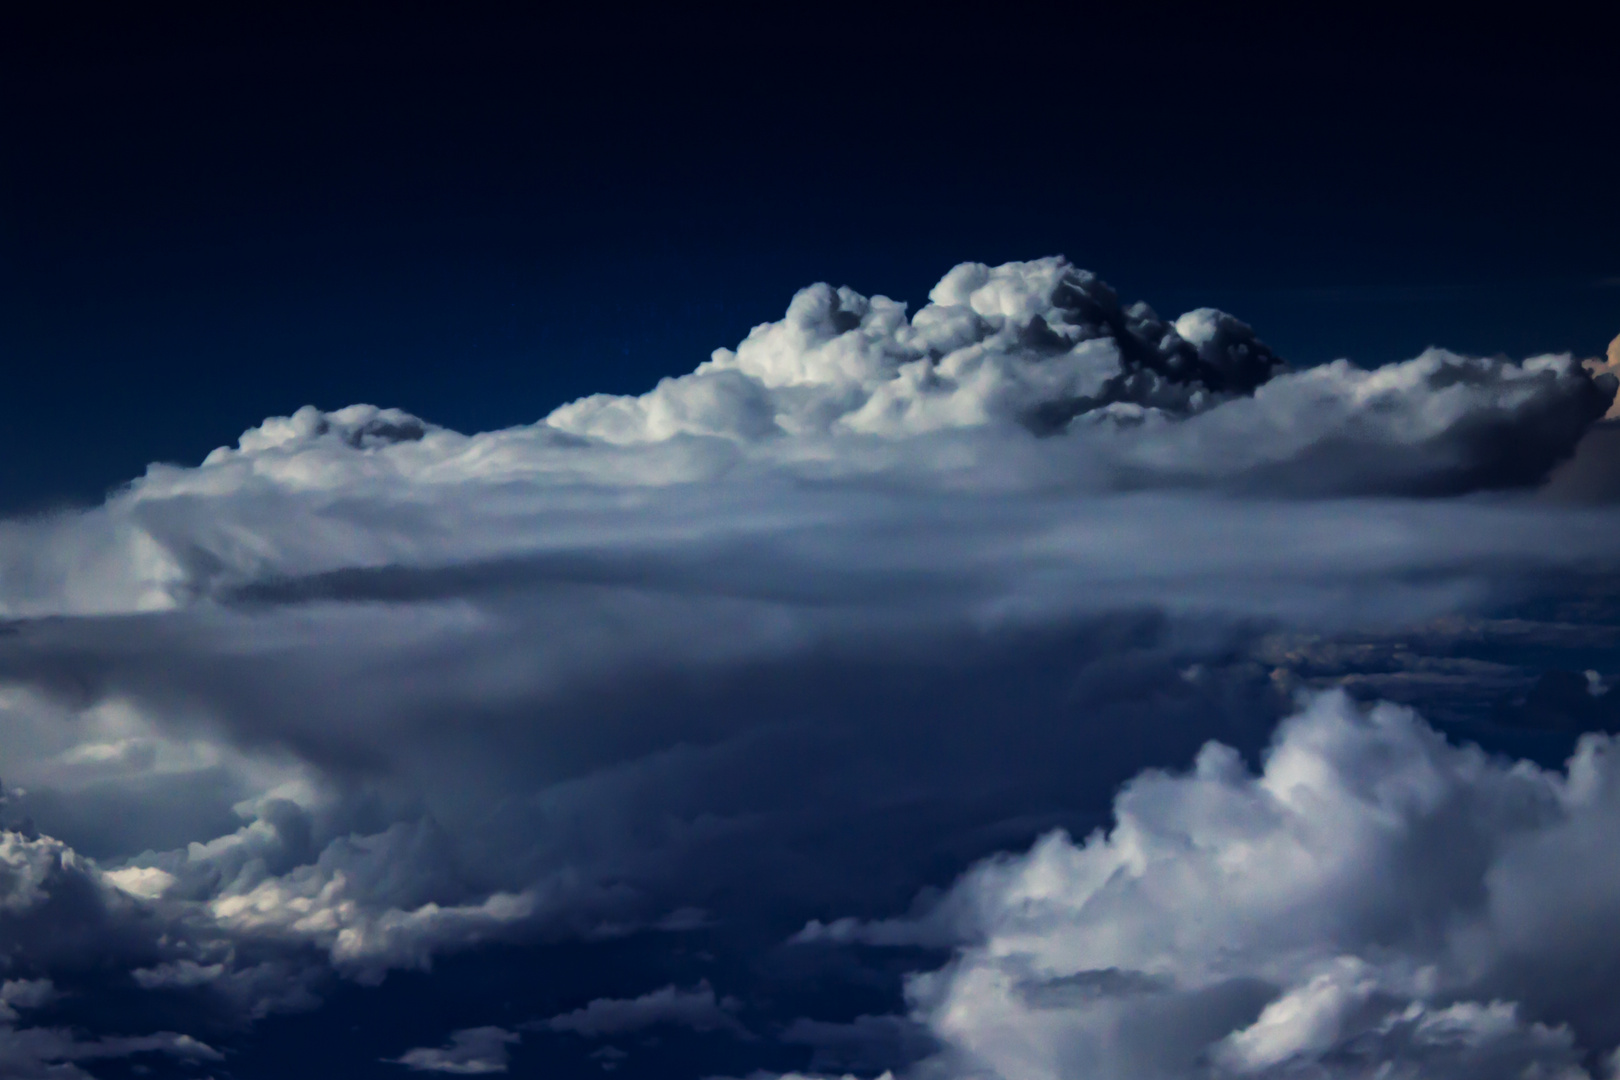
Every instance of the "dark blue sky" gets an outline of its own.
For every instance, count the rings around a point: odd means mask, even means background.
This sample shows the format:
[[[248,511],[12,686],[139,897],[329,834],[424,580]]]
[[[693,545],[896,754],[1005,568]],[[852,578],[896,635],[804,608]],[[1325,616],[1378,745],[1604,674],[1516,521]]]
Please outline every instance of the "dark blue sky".
[[[94,499],[153,460],[193,461],[266,415],[364,401],[399,406],[465,431],[530,421],[583,393],[639,391],[780,314],[795,289],[821,279],[918,303],[951,264],[1063,253],[1166,314],[1209,303],[1233,311],[1296,364],[1345,355],[1375,365],[1437,343],[1482,353],[1595,352],[1620,328],[1620,206],[1616,202],[1615,77],[1593,28],[1557,24],[1388,22],[1361,11],[1339,17],[1120,15],[1082,6],[1062,15],[1006,10],[990,26],[919,12],[637,17],[618,9],[557,19],[498,10],[365,5],[306,15],[166,9],[137,19],[86,7],[5,31],[0,188],[0,507]]]

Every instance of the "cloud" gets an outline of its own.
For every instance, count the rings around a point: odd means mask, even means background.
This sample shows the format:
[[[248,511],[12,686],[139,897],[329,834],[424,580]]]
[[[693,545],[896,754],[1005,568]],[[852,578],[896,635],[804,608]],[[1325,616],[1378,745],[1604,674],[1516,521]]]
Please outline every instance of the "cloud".
[[[805,1044],[814,1048],[809,1068],[814,1071],[857,1070],[869,1074],[882,1070],[901,1069],[929,1057],[939,1049],[938,1043],[922,1025],[903,1017],[863,1015],[848,1023],[834,1023],[799,1017],[779,1034],[781,1042]]]
[[[176,881],[175,876],[155,867],[129,867],[125,869],[105,872],[103,878],[121,890],[134,896],[150,900],[159,899]]]
[[[493,1025],[454,1031],[448,1044],[439,1048],[417,1048],[409,1050],[396,1059],[383,1059],[391,1063],[402,1065],[412,1071],[447,1073],[455,1075],[474,1075],[505,1073],[508,1069],[509,1045],[520,1041],[520,1035]]]
[[[1205,408],[1227,395],[1249,393],[1283,366],[1245,324],[1214,309],[1199,309],[1167,324],[1143,304],[1124,308],[1106,283],[1058,258],[994,267],[969,262],[953,269],[930,293],[930,303],[908,320],[903,304],[821,284],[800,291],[781,322],[757,326],[736,350],[722,349],[690,376],[664,380],[656,390],[637,398],[596,395],[558,409],[547,419],[552,428],[623,444],[659,441],[681,434],[717,435],[751,441],[772,436],[846,432],[896,436],[996,422],[1016,423],[1041,433],[1060,430],[1076,416],[1115,406],[1184,414]]]
[[[1209,485],[1301,493],[1440,493],[1532,484],[1563,458],[1615,397],[1614,381],[1598,384],[1568,356],[1535,358],[1522,364],[1464,357],[1435,349],[1410,362],[1365,372],[1345,362],[1293,373],[1242,322],[1214,309],[1199,309],[1166,323],[1143,304],[1125,308],[1106,283],[1055,258],[995,267],[963,263],[944,278],[912,319],[895,302],[821,285],[799,293],[782,322],[758,326],[737,350],[719,350],[710,362],[639,397],[594,396],[560,408],[547,418],[548,427],[620,445],[665,443],[680,436],[718,436],[791,461],[806,442],[819,447],[818,459],[859,457],[859,434],[901,439],[936,432],[1015,427],[1062,438],[1070,480],[1102,486]]]
[[[670,1024],[689,1028],[697,1032],[723,1031],[746,1036],[747,1032],[734,1015],[742,1003],[730,997],[717,999],[714,991],[707,981],[702,981],[689,990],[670,985],[633,999],[597,998],[583,1007],[533,1024],[536,1029],[574,1033],[589,1038],[618,1034],[661,1024]]]
[[[430,587],[457,591],[516,572],[591,574],[590,560],[549,561],[563,538],[638,528],[640,554],[666,555],[699,524],[693,513],[661,518],[661,502],[704,492],[705,512],[792,513],[747,504],[750,491],[780,500],[809,483],[851,505],[874,484],[921,498],[952,494],[1195,488],[1286,495],[1442,494],[1535,484],[1566,457],[1614,398],[1615,381],[1560,355],[1512,363],[1436,351],[1368,372],[1342,362],[1291,372],[1237,319],[1206,308],[1164,322],[1142,305],[1123,307],[1105,283],[1057,258],[993,267],[964,263],[946,276],[912,318],[895,302],[817,285],[798,294],[783,321],[758,326],[740,346],[638,398],[595,396],[562,407],[537,424],[467,437],[395,410],[363,406],[270,419],[193,468],[157,465],[100,509],[0,526],[0,609],[16,616],[168,611],[203,598],[314,597],[347,587],[397,591],[408,584],[382,571],[453,564],[464,569]]]
[[[156,965],[150,968],[135,968],[130,974],[141,989],[186,989],[211,984],[226,973],[225,963],[202,965],[188,958]]]
[[[1119,464],[1142,483],[1201,482],[1262,492],[1305,494],[1340,493],[1439,495],[1536,484],[1572,452],[1580,437],[1614,398],[1615,382],[1605,375],[1601,386],[1568,356],[1537,357],[1518,364],[1471,358],[1432,348],[1414,360],[1367,371],[1342,360],[1274,379],[1254,393],[1182,423],[1128,433]]]
[[[432,952],[498,938],[503,928],[533,915],[539,903],[535,894],[496,892],[473,904],[446,904],[420,899],[420,893],[443,885],[433,874],[443,866],[422,848],[432,835],[426,828],[397,824],[377,835],[333,841],[314,862],[277,877],[266,877],[246,888],[236,884],[210,899],[207,910],[217,925],[237,937],[279,937],[318,944],[328,951],[333,963],[364,981],[376,982],[389,967],[429,967]]]
[[[50,979],[9,979],[0,984],[0,1071],[6,1076],[26,1080],[49,1077],[70,1080],[88,1080],[89,1074],[78,1068],[75,1062],[159,1053],[192,1063],[223,1061],[223,1056],[215,1049],[187,1035],[169,1032],[140,1036],[106,1036],[89,1040],[65,1028],[20,1026],[20,1012],[44,1008],[60,995]]]
[[[1098,277],[1051,258],[996,267],[964,263],[948,273],[913,317],[898,303],[820,284],[799,292],[782,321],[757,326],[742,344],[638,397],[597,395],[560,407],[538,425],[466,437],[402,413],[364,406],[272,419],[190,471],[154,467],[130,492],[136,499],[225,494],[246,489],[336,492],[363,482],[388,487],[507,481],[647,486],[714,478],[751,465],[801,476],[854,476],[903,472],[911,482],[1008,483],[1008,468],[1038,468],[1035,481],[1109,489],[1175,484],[1303,493],[1429,493],[1532,484],[1563,458],[1614,399],[1615,383],[1560,355],[1513,363],[1431,350],[1415,360],[1366,372],[1343,362],[1292,372],[1242,322],[1209,308],[1164,321],[1142,304],[1126,307]],[[129,541],[142,580],[125,586],[124,604],[158,604],[188,572],[157,549]],[[232,545],[236,559],[269,555],[275,548],[236,530]],[[116,536],[80,540],[79,562]],[[42,582],[61,570],[42,565],[20,580]]]
[[[157,465],[97,508],[0,523],[0,755],[9,771],[0,857],[0,939],[34,975],[89,982],[92,957],[123,991],[248,1019],[315,1005],[332,975],[372,983],[450,952],[516,943],[709,935],[714,941],[811,940],[931,947],[961,943],[952,900],[929,918],[890,918],[919,887],[1058,825],[1083,832],[1107,812],[1110,791],[1148,764],[1187,757],[1209,736],[1252,750],[1263,740],[1299,673],[1255,644],[1269,632],[1400,633],[1427,620],[1609,581],[1619,512],[1526,492],[1593,427],[1614,389],[1566,356],[1490,361],[1436,350],[1391,367],[1288,369],[1243,322],[1206,308],[1165,320],[1059,259],[951,270],[921,310],[817,285],[737,347],[639,397],[588,397],[532,425],[466,436],[398,411],[362,405],[270,419],[194,467]],[[608,995],[545,1023],[593,1036],[647,1021],[743,1033],[737,1009],[686,968],[630,984],[666,988],[639,998]],[[870,1019],[838,1025],[787,1012],[823,1069],[885,1067],[917,1052],[919,1031],[864,1005]],[[1454,656],[1383,676],[1475,678],[1490,661]],[[1291,1028],[1271,1026],[1223,1051],[1225,1061],[1256,1061]],[[1463,1021],[1417,1017],[1388,1029],[1412,1046]],[[1528,1047],[1543,1020],[1526,1000],[1512,1016]]]
[[[49,979],[11,979],[0,983],[0,1023],[13,1023],[19,1018],[18,1010],[38,1008],[48,1003],[55,995],[55,987]]]
[[[1144,772],[1118,795],[1112,828],[1079,842],[1054,832],[1025,854],[996,857],[971,870],[923,918],[959,942],[955,960],[909,984],[914,1013],[947,1048],[939,1063],[949,1075],[990,1075],[1010,1080],[1082,1075],[1107,1078],[1259,1076],[1584,1076],[1583,1061],[1620,1043],[1620,955],[1608,929],[1619,915],[1620,772],[1612,736],[1585,735],[1563,773],[1499,759],[1448,741],[1408,710],[1383,703],[1364,711],[1340,694],[1325,694],[1280,727],[1258,775],[1218,742],[1205,745],[1190,773]]]
[[[0,1068],[6,1076],[24,1080],[46,1079],[87,1080],[91,1075],[78,1067],[76,1062],[128,1057],[143,1054],[160,1054],[191,1062],[221,1062],[225,1057],[213,1048],[187,1035],[170,1033],[133,1037],[110,1036],[87,1041],[66,1030],[54,1028],[22,1028],[0,1027]]]
[[[15,963],[41,968],[89,966],[104,958],[142,959],[157,956],[165,927],[149,911],[104,877],[95,863],[54,838],[0,829],[0,949]]]
[[[1609,343],[1605,357],[1590,359],[1584,362],[1586,368],[1594,375],[1603,375],[1620,376],[1620,335]],[[1605,419],[1620,418],[1620,400],[1613,404],[1605,415]]]

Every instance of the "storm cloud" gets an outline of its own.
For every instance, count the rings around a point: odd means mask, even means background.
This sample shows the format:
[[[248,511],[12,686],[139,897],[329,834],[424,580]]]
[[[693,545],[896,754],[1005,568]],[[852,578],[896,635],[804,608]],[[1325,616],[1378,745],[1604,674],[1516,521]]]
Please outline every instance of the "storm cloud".
[[[1408,714],[1324,697],[1280,729],[1259,778],[1244,772],[1299,689],[1285,635],[1406,634],[1612,584],[1620,507],[1540,489],[1611,406],[1617,382],[1567,356],[1488,360],[1434,349],[1399,365],[1290,369],[1241,321],[1208,308],[1165,320],[1060,259],[952,269],[921,309],[818,284],[735,348],[638,397],[586,397],[529,426],[465,436],[397,410],[360,406],[270,419],[194,467],[157,464],[98,507],[0,524],[0,754],[7,786],[0,854],[0,939],[18,976],[72,987],[97,978],[229,1027],[317,1006],[338,980],[370,986],[470,951],[711,933],[790,968],[816,951],[918,948],[908,1014],[780,1015],[714,976],[662,976],[532,1015],[450,1028],[386,1059],[413,1071],[499,1072],[514,1044],[675,1026],[703,1038],[803,1048],[824,1068],[990,1069],[1009,1080],[1094,1068],[1117,1077],[1284,1070],[1308,1059],[1485,1075],[1516,1062],[1573,1070],[1620,1041],[1596,994],[1559,998],[1568,973],[1524,924],[1479,922],[1493,881],[1561,880],[1518,869],[1525,836],[1602,846],[1601,811],[1575,793],[1602,771],[1602,740],[1583,743],[1567,774],[1509,766],[1453,744]],[[1163,909],[1117,897],[1119,867],[1205,889]],[[1602,679],[1611,656],[1581,637],[1591,607],[1536,622]],[[1222,893],[1222,866],[1281,858],[1265,896]],[[1272,777],[1290,761],[1308,774],[1309,805],[1277,804]],[[1504,661],[1450,655],[1432,670],[1524,680]],[[1263,925],[1281,936],[1220,960],[1217,945]],[[1200,755],[1192,777],[1141,773]],[[1326,851],[1355,863],[1295,874]],[[1581,907],[1559,949],[1587,932]]]

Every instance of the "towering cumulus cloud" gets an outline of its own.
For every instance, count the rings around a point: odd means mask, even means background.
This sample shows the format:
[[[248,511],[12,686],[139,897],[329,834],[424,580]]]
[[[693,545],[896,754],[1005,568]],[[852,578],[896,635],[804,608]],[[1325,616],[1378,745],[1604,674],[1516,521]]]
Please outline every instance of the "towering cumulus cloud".
[[[757,327],[736,351],[721,350],[689,376],[667,380],[639,399],[598,395],[559,409],[547,420],[554,427],[625,445],[664,440],[680,434],[719,435],[753,444],[786,435],[864,434],[896,437],[987,426],[1019,425],[1037,434],[1067,434],[1067,453],[1092,465],[1115,486],[1210,482],[1281,490],[1439,492],[1534,483],[1563,456],[1613,397],[1613,382],[1594,383],[1567,357],[1542,357],[1519,365],[1432,350],[1412,362],[1368,373],[1343,362],[1292,374],[1245,324],[1219,311],[1202,308],[1165,323],[1145,303],[1123,308],[1107,284],[1057,258],[996,267],[965,263],[946,275],[914,318],[893,301],[818,284],[796,296],[784,321]]]
[[[720,434],[746,440],[837,431],[899,436],[1002,422],[1020,424],[1040,434],[1063,430],[1077,416],[1095,412],[1136,419],[1153,414],[1184,416],[1231,397],[1251,393],[1281,369],[1281,363],[1244,324],[1218,311],[1203,308],[1167,324],[1143,303],[1125,309],[1106,283],[1057,259],[995,267],[963,263],[930,292],[930,303],[908,321],[904,306],[881,296],[869,299],[849,289],[817,285],[798,293],[782,322],[758,326],[735,351],[722,349],[690,375],[666,381],[639,399],[596,396],[562,407],[548,419],[557,427],[618,442],[644,443],[680,433]]]
[[[1438,350],[1383,368],[1288,368],[1239,320],[1206,308],[1167,321],[1060,259],[952,269],[920,309],[818,284],[732,349],[638,397],[591,396],[526,427],[468,435],[372,405],[272,418],[195,466],[157,465],[97,508],[0,523],[0,950],[0,1062],[17,1075],[74,1075],[93,1059],[185,1072],[270,1015],[322,1008],[342,981],[370,986],[456,954],[496,965],[506,949],[633,950],[516,1008],[510,979],[484,1009],[357,1053],[355,1068],[494,1074],[555,1053],[597,1071],[684,1046],[730,1046],[722,1065],[661,1062],[660,1076],[811,1067],[997,1077],[1249,1075],[1579,1075],[1620,1042],[1604,935],[1613,915],[1607,741],[1583,742],[1567,773],[1494,759],[1400,710],[1323,697],[1280,728],[1258,774],[1250,767],[1308,680],[1372,681],[1461,724],[1548,714],[1534,687],[1556,661],[1590,718],[1620,670],[1613,587],[1619,510],[1605,502],[1559,503],[1537,487],[1611,406],[1617,382],[1567,356],[1483,360]],[[1142,773],[1198,757],[1191,775]]]

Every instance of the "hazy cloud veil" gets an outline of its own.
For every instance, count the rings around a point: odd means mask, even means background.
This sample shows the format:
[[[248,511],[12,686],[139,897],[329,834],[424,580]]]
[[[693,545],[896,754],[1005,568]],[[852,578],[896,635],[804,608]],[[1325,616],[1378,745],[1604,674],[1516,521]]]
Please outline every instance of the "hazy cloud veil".
[[[0,752],[6,786],[0,849],[0,1059],[9,1075],[84,1075],[83,1061],[133,1055],[190,1069],[221,1057],[203,1035],[320,1004],[336,978],[372,983],[465,949],[705,932],[778,957],[921,949],[892,1012],[855,1018],[775,1014],[745,986],[690,978],[583,996],[554,1014],[453,1025],[390,1051],[391,1068],[465,1074],[508,1071],[538,1039],[585,1047],[608,1070],[628,1052],[600,1041],[661,1024],[750,1045],[805,1046],[806,1068],[938,1077],[1565,1076],[1599,1075],[1620,1040],[1613,923],[1620,914],[1620,806],[1609,737],[1586,736],[1564,770],[1486,754],[1402,706],[1300,691],[1350,673],[1339,637],[1389,657],[1378,684],[1467,714],[1470,688],[1523,689],[1523,664],[1467,646],[1516,634],[1593,666],[1592,703],[1603,698],[1616,648],[1603,612],[1497,618],[1504,609],[1608,588],[1620,515],[1603,499],[1554,499],[1541,486],[1612,406],[1616,378],[1568,356],[1484,360],[1433,349],[1400,365],[1290,369],[1242,321],[1208,308],[1165,319],[1058,258],[950,270],[920,309],[819,284],[795,295],[784,318],[639,397],[589,396],[530,426],[466,436],[396,410],[363,406],[270,419],[194,467],[158,465],[95,508],[0,524]],[[169,1002],[198,1034],[55,1026],[34,1016],[93,984]],[[1430,653],[1387,641],[1429,627]]]

